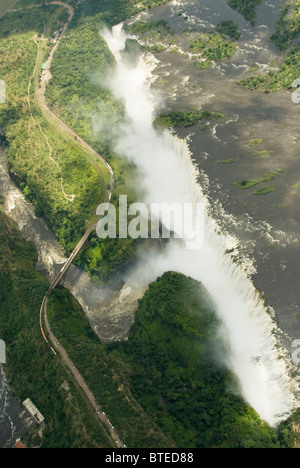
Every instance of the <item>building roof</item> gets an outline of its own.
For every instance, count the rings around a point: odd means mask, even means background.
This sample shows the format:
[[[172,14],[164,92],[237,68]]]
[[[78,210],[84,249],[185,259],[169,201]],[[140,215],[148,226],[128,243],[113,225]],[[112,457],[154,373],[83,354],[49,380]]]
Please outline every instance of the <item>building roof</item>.
[[[18,440],[15,444],[14,448],[20,448],[24,449],[24,448],[26,449],[27,447],[20,441],[22,440]]]
[[[29,398],[27,398],[23,403],[23,405],[30,414],[36,421],[39,425],[40,424],[44,421],[44,417],[40,412]]]

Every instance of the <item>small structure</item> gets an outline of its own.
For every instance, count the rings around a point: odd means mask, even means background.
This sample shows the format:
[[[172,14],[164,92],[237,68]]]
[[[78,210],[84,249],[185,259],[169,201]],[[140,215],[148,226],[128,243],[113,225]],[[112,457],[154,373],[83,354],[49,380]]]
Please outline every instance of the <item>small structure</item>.
[[[44,417],[39,411],[29,398],[23,402],[23,405],[29,413],[35,420],[38,424],[41,424],[44,420],[45,419]]]

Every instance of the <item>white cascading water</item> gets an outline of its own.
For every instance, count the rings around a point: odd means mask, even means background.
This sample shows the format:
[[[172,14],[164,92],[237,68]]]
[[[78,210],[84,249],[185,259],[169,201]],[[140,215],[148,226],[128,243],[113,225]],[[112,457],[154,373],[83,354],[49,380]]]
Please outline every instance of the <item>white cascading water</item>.
[[[257,412],[263,420],[275,427],[290,414],[296,405],[296,401],[289,375],[287,361],[279,358],[278,344],[274,334],[276,326],[266,309],[265,305],[247,275],[244,268],[233,263],[229,255],[225,254],[229,239],[219,234],[216,222],[205,213],[205,237],[203,247],[197,250],[188,250],[184,247],[170,246],[165,254],[154,259],[145,259],[142,270],[136,273],[139,277],[144,274],[150,282],[165,271],[178,271],[201,281],[214,299],[230,349],[230,362],[226,363],[238,378],[243,397]],[[121,128],[117,151],[134,161],[143,174],[141,185],[147,190],[147,199],[142,201],[164,203],[184,202],[208,204],[197,181],[197,172],[192,160],[186,141],[181,140],[167,132],[163,135],[155,130],[152,124],[155,113],[155,98],[151,95],[149,83],[153,69],[141,57],[136,67],[130,67],[122,61],[120,51],[124,49],[126,37],[122,31],[122,24],[109,31],[104,31],[103,36],[117,61],[117,69],[109,85],[115,96],[124,100],[130,123]]]

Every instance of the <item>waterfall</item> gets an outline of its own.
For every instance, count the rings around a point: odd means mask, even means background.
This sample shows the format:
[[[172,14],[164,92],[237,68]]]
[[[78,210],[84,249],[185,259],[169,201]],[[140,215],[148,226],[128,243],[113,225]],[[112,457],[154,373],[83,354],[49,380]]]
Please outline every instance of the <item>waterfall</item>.
[[[165,271],[171,270],[181,272],[202,282],[213,298],[223,325],[222,333],[226,336],[230,351],[230,361],[226,363],[237,377],[243,397],[257,412],[263,420],[275,427],[289,415],[296,405],[293,383],[290,379],[288,370],[289,364],[288,359],[279,359],[279,354],[284,353],[276,338],[277,328],[264,303],[247,274],[246,265],[236,265],[226,251],[231,240],[226,234],[220,234],[217,222],[209,216],[209,204],[197,182],[198,176],[197,170],[192,161],[187,142],[176,137],[169,132],[162,133],[155,130],[152,124],[157,103],[156,97],[151,94],[150,82],[153,77],[153,60],[151,56],[147,62],[141,57],[136,67],[130,67],[123,62],[120,51],[124,49],[126,37],[122,31],[122,24],[114,28],[112,32],[104,31],[103,36],[117,61],[116,71],[109,84],[111,90],[117,98],[123,99],[130,122],[125,124],[120,130],[120,136],[117,149],[120,154],[124,154],[135,163],[143,175],[142,184],[147,193],[145,202],[185,203],[203,203],[205,208],[205,217],[204,221],[205,233],[203,246],[197,250],[188,250],[183,247],[171,245],[164,254],[155,258],[144,258],[143,267],[134,275],[138,278],[145,277],[149,282]]]

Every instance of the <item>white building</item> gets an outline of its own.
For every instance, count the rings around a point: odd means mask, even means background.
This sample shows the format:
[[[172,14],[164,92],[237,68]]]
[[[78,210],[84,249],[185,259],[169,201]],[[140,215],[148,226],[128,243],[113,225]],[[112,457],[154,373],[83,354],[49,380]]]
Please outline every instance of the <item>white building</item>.
[[[23,403],[23,405],[30,414],[35,420],[38,424],[41,424],[44,420],[45,419],[43,416],[32,402],[28,397]]]

